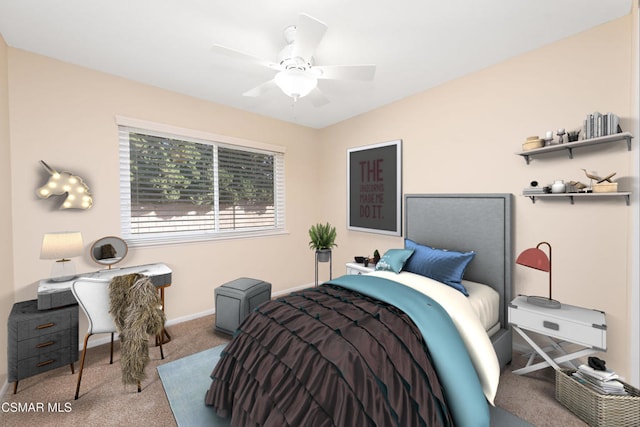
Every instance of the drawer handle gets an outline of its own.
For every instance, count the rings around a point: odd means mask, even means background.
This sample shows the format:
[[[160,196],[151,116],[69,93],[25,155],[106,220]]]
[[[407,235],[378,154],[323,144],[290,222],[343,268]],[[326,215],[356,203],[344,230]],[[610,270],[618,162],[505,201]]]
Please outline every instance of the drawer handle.
[[[557,331],[559,330],[559,324],[552,322],[547,321],[543,321],[543,327]]]
[[[55,344],[55,341],[46,341],[48,342],[41,343],[36,345],[36,348],[42,348],[47,347],[51,345]]]
[[[49,364],[54,363],[55,360],[53,359],[52,359],[36,364],[36,367],[40,367],[45,366]]]
[[[46,324],[42,324],[37,326],[36,329],[44,329],[55,326],[55,323],[48,323]]]

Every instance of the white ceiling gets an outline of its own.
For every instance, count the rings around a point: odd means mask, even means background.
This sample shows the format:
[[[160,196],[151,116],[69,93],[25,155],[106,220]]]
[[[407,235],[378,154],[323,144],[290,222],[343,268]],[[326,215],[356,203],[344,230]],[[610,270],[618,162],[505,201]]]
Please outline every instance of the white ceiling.
[[[255,113],[315,128],[322,128],[419,92],[630,13],[632,0],[380,0],[276,0],[0,0],[0,32],[9,46]],[[212,53],[212,44],[221,44],[273,61],[285,44],[282,32],[285,27],[295,24],[301,11],[328,24],[328,29],[313,57],[318,65],[377,64],[374,80],[369,82],[320,80],[319,87],[331,103],[315,108],[304,97],[295,103],[277,89],[260,98],[243,97],[242,93],[272,78],[276,71]]]

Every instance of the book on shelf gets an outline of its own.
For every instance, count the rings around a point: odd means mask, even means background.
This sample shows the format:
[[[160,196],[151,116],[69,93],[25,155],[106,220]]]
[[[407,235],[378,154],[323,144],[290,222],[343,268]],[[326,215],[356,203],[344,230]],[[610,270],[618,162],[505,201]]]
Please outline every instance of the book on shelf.
[[[545,194],[550,192],[547,187],[528,187],[523,189],[523,195],[528,195]]]
[[[605,114],[595,111],[595,112],[588,114],[583,122],[583,138],[588,139],[611,135],[622,132],[619,126],[620,120],[618,116],[611,112]]]

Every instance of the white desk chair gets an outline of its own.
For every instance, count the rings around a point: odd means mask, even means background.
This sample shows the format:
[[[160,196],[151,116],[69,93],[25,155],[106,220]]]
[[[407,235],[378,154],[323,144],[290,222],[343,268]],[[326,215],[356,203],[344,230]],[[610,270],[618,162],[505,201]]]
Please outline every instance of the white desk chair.
[[[110,363],[113,364],[113,349],[114,333],[118,331],[110,312],[110,307],[109,288],[110,280],[89,278],[81,278],[72,283],[72,293],[80,306],[88,318],[89,324],[88,330],[85,336],[78,379],[75,394],[75,399],[78,399],[86,353],[88,340],[91,335],[109,333],[111,334]],[[162,360],[164,357],[161,341],[159,344]],[[141,392],[141,385],[138,380],[138,392]]]

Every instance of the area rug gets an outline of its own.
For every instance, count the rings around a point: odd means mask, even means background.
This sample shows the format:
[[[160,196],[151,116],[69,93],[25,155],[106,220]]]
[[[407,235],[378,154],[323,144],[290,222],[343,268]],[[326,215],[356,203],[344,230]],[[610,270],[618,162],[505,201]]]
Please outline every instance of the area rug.
[[[211,384],[210,374],[216,364],[225,345],[220,345],[210,349],[158,366],[157,369],[176,422],[179,427],[197,427],[201,426],[224,427],[230,427],[229,421],[216,415],[212,408],[204,404],[205,395]]]
[[[205,406],[204,401],[205,394],[211,383],[210,375],[225,345],[222,345],[158,366],[157,369],[175,419],[178,426],[191,427],[205,426],[220,427],[230,427],[228,420],[218,417],[210,407]],[[533,427],[531,424],[498,407],[490,407],[491,417],[491,427]]]

